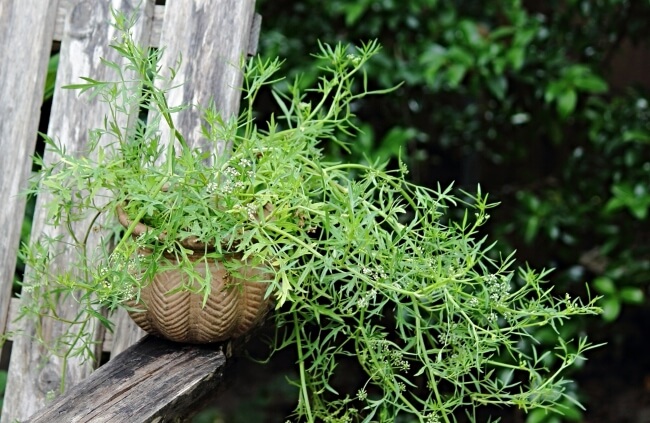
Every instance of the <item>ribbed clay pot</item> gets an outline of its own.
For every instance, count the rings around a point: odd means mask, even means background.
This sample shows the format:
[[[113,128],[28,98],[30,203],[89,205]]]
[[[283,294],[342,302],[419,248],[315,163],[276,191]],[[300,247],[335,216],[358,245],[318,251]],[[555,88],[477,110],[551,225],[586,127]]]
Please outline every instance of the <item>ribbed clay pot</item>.
[[[252,329],[263,320],[271,305],[270,299],[264,299],[267,283],[258,281],[269,280],[272,276],[249,266],[234,256],[223,260],[237,262],[237,277],[228,271],[221,260],[206,260],[201,258],[206,249],[205,245],[190,237],[182,242],[185,247],[193,250],[192,257],[196,257],[195,271],[202,277],[206,277],[206,272],[210,272],[211,292],[203,308],[203,295],[184,291],[169,293],[182,285],[189,285],[187,275],[180,270],[170,269],[157,273],[151,282],[141,290],[140,302],[133,301],[127,305],[146,311],[128,313],[137,325],[147,332],[173,341],[189,343],[211,343],[238,337]],[[128,227],[130,222],[123,210],[118,207],[118,217],[122,225]],[[132,235],[137,236],[150,229],[140,222],[136,227]],[[166,257],[173,263],[173,257]]]

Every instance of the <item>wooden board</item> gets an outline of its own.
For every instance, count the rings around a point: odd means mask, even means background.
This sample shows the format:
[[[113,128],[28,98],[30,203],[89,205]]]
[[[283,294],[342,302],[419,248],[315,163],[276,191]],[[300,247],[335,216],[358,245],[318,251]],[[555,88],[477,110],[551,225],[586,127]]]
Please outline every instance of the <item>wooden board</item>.
[[[82,423],[117,423],[174,422],[187,418],[189,409],[195,412],[197,403],[215,392],[217,386],[221,382],[226,359],[221,347],[213,345],[201,346],[181,345],[148,336],[113,359],[66,393],[56,399],[45,409],[30,418],[31,423],[71,422]]]
[[[117,54],[107,46],[114,35],[114,29],[109,25],[110,17],[109,6],[129,13],[140,4],[139,0],[114,0],[110,2],[92,2],[81,0],[71,4],[61,45],[61,52],[48,135],[63,144],[68,152],[83,154],[88,137],[88,130],[103,126],[103,118],[107,111],[106,106],[70,90],[62,90],[60,86],[79,81],[81,76],[91,75],[101,81],[113,78],[110,69],[100,64],[99,57],[117,60]],[[52,319],[33,320],[23,319],[18,329],[23,332],[14,339],[4,406],[2,412],[2,421],[24,420],[46,404],[46,399],[59,392],[62,379],[68,388],[83,379],[93,371],[95,363],[82,357],[70,357],[63,359],[47,349],[68,330],[68,326]],[[65,230],[47,225],[44,205],[51,201],[47,195],[40,195],[37,200],[32,230],[32,241],[46,235],[53,237],[61,235],[70,240]],[[93,319],[86,329],[88,340],[98,342],[92,353],[96,356],[101,354],[102,329]],[[51,262],[52,270],[74,270],[70,264],[74,258],[74,251],[63,251]],[[77,315],[78,305],[72,297],[59,302],[59,313],[64,319]],[[92,231],[86,243],[89,252],[95,249],[103,242],[104,230]],[[85,221],[75,222],[74,227],[83,233],[90,226],[91,216]],[[152,20],[144,18],[139,20],[138,34],[148,33],[146,26]],[[142,14],[153,14],[153,2],[143,2]],[[47,151],[44,158],[46,162],[56,158]],[[48,347],[38,341],[39,337],[49,343]],[[68,347],[60,348],[62,355]],[[26,35],[31,29],[21,34],[28,39]],[[102,222],[97,222],[99,230]]]
[[[43,95],[45,78],[50,51],[57,0],[0,0],[0,99],[0,203],[2,208],[0,214],[0,334],[6,333],[15,267],[26,201],[20,194],[24,190],[31,171],[32,163],[31,157],[34,151]],[[0,341],[0,353],[3,348]]]
[[[227,118],[239,112],[239,108],[243,75],[240,65],[246,54],[250,43],[250,34],[254,16],[255,0],[194,0],[181,2],[168,2],[165,7],[165,12],[160,44],[166,49],[160,68],[176,67],[179,56],[182,60],[176,78],[186,83],[168,94],[168,104],[172,107],[182,104],[197,104],[205,106],[214,100],[223,117]],[[210,152],[213,148],[201,136],[200,111],[195,108],[189,108],[173,116],[175,123],[181,130],[189,144]],[[226,141],[217,146],[219,154],[226,154],[228,147]],[[162,130],[163,142],[167,140],[169,131]]]

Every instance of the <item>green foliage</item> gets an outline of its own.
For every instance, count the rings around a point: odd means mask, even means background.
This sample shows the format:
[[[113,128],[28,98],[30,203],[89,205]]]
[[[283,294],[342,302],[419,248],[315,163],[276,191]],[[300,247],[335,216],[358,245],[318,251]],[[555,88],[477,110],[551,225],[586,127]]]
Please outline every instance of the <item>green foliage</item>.
[[[0,370],[0,412],[2,409],[5,390],[7,383],[8,372],[5,370]]]
[[[409,160],[415,181],[433,186],[439,181],[455,181],[465,187],[479,182],[506,207],[495,213],[487,228],[500,242],[497,248],[506,253],[518,248],[521,256],[539,265],[557,268],[553,282],[564,292],[584,292],[585,281],[602,296],[603,318],[615,324],[624,304],[646,304],[650,263],[647,183],[650,179],[650,115],[647,91],[613,89],[608,82],[613,59],[624,45],[634,45],[650,38],[650,3],[624,0],[554,0],[543,2],[523,2],[514,0],[466,1],[436,0],[392,1],[257,1],[266,23],[261,40],[262,54],[281,54],[295,71],[311,75],[317,70],[300,58],[319,39],[348,41],[378,37],[384,48],[368,66],[368,81],[371,86],[388,87],[404,80],[404,86],[386,98],[366,99],[355,106],[360,128],[375,128],[366,133],[363,145],[350,160],[379,156]],[[392,149],[381,149],[381,140],[395,130],[404,135]],[[586,330],[588,319],[578,319],[573,334]]]
[[[53,97],[54,93],[56,77],[59,61],[59,54],[55,53],[49,59],[47,72],[45,84],[44,97],[44,101],[51,99]]]
[[[89,94],[109,106],[104,127],[91,130],[87,156],[67,151],[63,142],[45,139],[54,159],[40,162],[42,168],[31,193],[48,196],[48,224],[63,231],[61,237],[44,234],[24,250],[26,262],[33,270],[22,292],[30,301],[21,310],[24,316],[65,319],[70,329],[50,345],[50,352],[67,357],[89,355],[93,341],[86,332],[93,317],[112,327],[103,310],[126,306],[159,270],[175,267],[188,274],[190,283],[177,289],[210,295],[210,281],[196,272],[197,260],[181,241],[191,235],[206,246],[204,260],[221,260],[234,254],[270,274],[267,293],[275,302],[276,337],[271,341],[272,351],[295,348],[298,397],[294,417],[311,422],[392,421],[409,416],[421,422],[456,421],[455,413],[464,412],[474,421],[478,410],[489,405],[560,410],[563,401],[572,401],[561,373],[581,360],[592,346],[583,337],[556,338],[553,350],[540,350],[534,343],[535,330],[545,327],[559,335],[567,318],[600,312],[594,304],[567,295],[557,299],[544,281],[549,272],[515,268],[512,255],[499,257],[481,233],[493,205],[482,192],[453,194],[451,187],[430,189],[406,181],[407,166],[399,160],[396,170],[387,170],[381,161],[362,164],[327,160],[321,148],[324,140],[346,151],[357,138],[353,108],[372,94],[389,94],[393,89],[376,89],[368,80],[369,59],[381,57],[377,41],[355,46],[321,44],[314,58],[320,70],[307,87],[300,77],[271,92],[278,110],[265,123],[256,119],[256,104],[261,91],[277,82],[280,60],[253,58],[246,65],[243,92],[244,107],[237,119],[225,120],[212,105],[186,105],[170,108],[165,97],[175,82],[159,73],[160,50],[150,51],[134,44],[129,32],[133,21],[116,13],[116,26],[120,33],[113,46],[126,64],[102,60],[118,74],[114,81],[98,81],[86,76],[81,83],[67,86]],[[192,147],[175,126],[171,115],[187,107],[200,108],[204,122],[203,137],[215,148],[222,139],[231,143],[232,153],[226,157]],[[98,250],[88,250],[87,241],[99,223],[106,226],[119,206],[130,220],[124,229],[113,227]],[[350,360],[363,376],[357,387],[340,386],[334,381],[341,364]],[[377,157],[384,158],[396,151],[395,144],[416,133],[397,129],[387,134]],[[69,318],[57,314],[57,299],[71,296],[81,304],[81,313]],[[65,247],[75,260],[66,270],[57,269],[50,263]],[[464,39],[473,50],[483,48],[468,23]],[[136,238],[131,236],[137,223],[146,223],[150,229]],[[148,111],[147,122],[126,117],[143,109]],[[168,131],[172,143],[161,142],[160,131]],[[229,272],[240,271],[234,263]]]
[[[480,177],[489,190],[510,202],[512,192],[521,204],[502,218],[497,215],[492,227],[500,238],[506,235],[536,245],[534,262],[559,264],[562,271],[580,266],[584,276],[577,281],[627,267],[627,271],[619,272],[615,283],[643,283],[639,273],[648,268],[648,249],[640,240],[648,235],[647,228],[639,231],[637,221],[646,221],[650,197],[644,184],[650,177],[648,96],[640,91],[613,93],[604,77],[613,55],[624,42],[634,43],[647,38],[650,9],[648,2],[555,0],[542,5],[510,0],[494,0],[486,2],[430,1],[328,2],[327,6],[317,1],[306,0],[282,7],[262,1],[261,10],[271,24],[262,38],[263,51],[273,54],[280,51],[294,67],[308,73],[316,71],[292,59],[317,39],[361,39],[378,34],[385,48],[369,66],[369,84],[388,86],[404,80],[406,85],[387,99],[367,99],[356,106],[364,127],[380,128],[369,135],[380,138],[397,130],[402,148],[383,149],[378,142],[365,141],[363,154],[398,157],[399,151],[415,165],[419,159],[439,164],[428,168],[425,181],[455,179],[468,184]],[[583,265],[584,257],[595,247],[607,269]],[[479,167],[470,173],[463,169],[478,161]],[[559,280],[576,279],[567,274]]]

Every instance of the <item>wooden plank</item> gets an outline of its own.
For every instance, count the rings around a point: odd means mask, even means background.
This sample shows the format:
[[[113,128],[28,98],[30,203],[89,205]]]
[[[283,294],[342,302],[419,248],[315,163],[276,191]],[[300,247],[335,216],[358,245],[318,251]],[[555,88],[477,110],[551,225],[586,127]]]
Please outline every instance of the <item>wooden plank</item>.
[[[138,423],[184,421],[188,416],[188,411],[198,411],[197,404],[214,392],[222,379],[226,358],[220,346],[213,345],[201,346],[182,345],[148,336],[100,368],[86,379],[55,400],[44,410],[31,417],[29,421],[33,423],[67,422],[86,423]]]
[[[70,7],[61,47],[61,53],[48,135],[64,144],[67,151],[84,152],[89,129],[102,126],[107,109],[102,105],[74,91],[59,89],[63,85],[78,81],[81,76],[92,75],[99,79],[109,79],[113,77],[109,70],[99,62],[99,56],[115,60],[118,56],[107,46],[114,35],[114,28],[109,26],[110,17],[109,6],[129,13],[139,5],[141,0],[114,0],[110,2],[91,2],[79,0]],[[8,382],[2,416],[3,421],[23,420],[43,406],[48,396],[59,391],[62,378],[68,388],[91,373],[95,363],[82,357],[69,357],[65,360],[51,352],[39,339],[50,341],[60,339],[69,327],[51,319],[37,321],[23,318],[20,322],[21,335],[16,337],[13,343]],[[44,204],[48,203],[47,195],[39,195],[32,230],[32,239],[37,239],[45,234],[53,237],[63,235],[69,240],[65,230],[47,225]],[[100,354],[103,333],[95,321],[90,321],[87,328],[87,340],[98,342],[94,354]],[[52,262],[53,269],[75,270],[70,264],[74,254],[69,251],[62,251]],[[64,318],[70,318],[77,313],[78,305],[71,297],[59,303],[59,313]],[[87,243],[88,250],[92,251],[103,242],[104,232],[92,231]],[[140,20],[137,33],[149,33],[145,26],[150,20],[145,18]],[[152,14],[153,2],[143,3],[142,14]],[[84,232],[89,226],[90,220],[83,222],[75,222],[75,227]],[[46,150],[45,161],[54,160],[53,156]],[[31,28],[20,34],[27,39],[32,38],[24,35],[35,29]],[[27,294],[23,300],[29,301]]]
[[[243,76],[240,65],[248,50],[255,3],[255,0],[193,0],[182,2],[167,2],[160,44],[166,47],[161,64],[161,69],[176,66],[180,56],[183,60],[178,68],[176,80],[186,82],[182,86],[170,92],[167,99],[170,107],[186,104],[208,105],[211,100],[215,101],[217,107],[225,119],[238,113],[241,93],[240,89]],[[210,151],[214,147],[201,136],[201,124],[200,111],[195,108],[188,108],[174,115],[174,122],[184,135],[189,144],[205,151]],[[217,146],[218,154],[224,154],[229,148],[226,142],[222,142]],[[162,130],[163,137],[169,137],[169,131]],[[169,138],[162,138],[164,143]]]
[[[109,339],[105,339],[104,346],[105,351],[109,351],[111,352],[110,356],[111,360],[116,356],[139,340],[144,337],[146,333],[135,324],[124,309],[118,309],[111,318],[115,324],[114,334]]]
[[[0,5],[0,99],[0,147],[0,198],[2,202],[2,212],[0,212],[0,238],[0,334],[6,333],[17,253],[26,203],[25,198],[18,193],[24,190],[31,171],[32,163],[31,157],[34,152],[44,88],[44,84],[54,25],[53,16],[57,6],[57,1],[43,0],[1,0]],[[0,342],[0,354],[2,346]]]
[[[262,16],[259,14],[254,14],[252,23],[251,28],[249,41],[248,46],[248,56],[255,56],[258,51],[259,39],[261,31],[262,20]]]
[[[157,5],[154,10],[153,19],[149,44],[152,47],[160,47],[165,5]],[[65,22],[70,6],[71,0],[59,0],[60,2],[57,12],[53,38],[54,40],[59,41],[62,39]],[[250,34],[250,42],[246,53],[250,56],[257,54],[258,43],[262,19],[261,15],[254,14]]]

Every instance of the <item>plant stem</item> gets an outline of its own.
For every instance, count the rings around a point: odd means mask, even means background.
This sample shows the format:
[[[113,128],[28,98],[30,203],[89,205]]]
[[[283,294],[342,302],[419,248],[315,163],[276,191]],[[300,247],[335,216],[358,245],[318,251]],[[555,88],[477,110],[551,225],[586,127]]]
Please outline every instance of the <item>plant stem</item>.
[[[296,340],[296,345],[298,356],[300,376],[301,386],[301,392],[300,392],[309,422],[313,422],[313,419],[308,395],[304,361],[300,331],[303,326],[299,320],[296,311],[293,309],[294,333]]]

